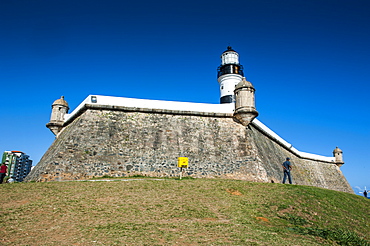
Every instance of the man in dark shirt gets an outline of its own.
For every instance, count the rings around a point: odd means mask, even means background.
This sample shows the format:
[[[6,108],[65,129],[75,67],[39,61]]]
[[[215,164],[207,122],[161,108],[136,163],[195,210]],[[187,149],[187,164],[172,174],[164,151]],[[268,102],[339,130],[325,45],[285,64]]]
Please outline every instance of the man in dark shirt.
[[[289,183],[292,184],[292,181],[290,172],[292,168],[290,161],[290,158],[286,158],[286,160],[282,165],[284,169],[284,174],[283,183],[284,185],[287,177],[288,177]]]

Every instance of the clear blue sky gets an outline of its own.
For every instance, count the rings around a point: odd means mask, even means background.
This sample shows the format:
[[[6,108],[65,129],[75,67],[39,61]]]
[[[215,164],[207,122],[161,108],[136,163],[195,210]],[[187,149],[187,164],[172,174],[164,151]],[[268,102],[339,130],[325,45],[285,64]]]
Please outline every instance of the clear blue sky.
[[[330,156],[336,145],[343,150],[345,164],[341,169],[352,187],[370,187],[370,99],[370,0],[312,0],[308,1],[286,0],[281,1],[265,0],[204,1],[200,0],[175,1],[69,0],[6,0],[0,2],[0,78],[2,93],[0,98],[1,116],[0,151],[19,150],[28,153],[36,164],[54,140],[54,135],[44,126],[49,120],[52,102],[64,95],[72,110],[89,94],[168,100],[213,103],[219,103],[219,90],[215,71],[220,64],[220,56],[229,44],[238,52],[247,78],[256,87],[256,105],[260,115],[258,119],[301,151]]]

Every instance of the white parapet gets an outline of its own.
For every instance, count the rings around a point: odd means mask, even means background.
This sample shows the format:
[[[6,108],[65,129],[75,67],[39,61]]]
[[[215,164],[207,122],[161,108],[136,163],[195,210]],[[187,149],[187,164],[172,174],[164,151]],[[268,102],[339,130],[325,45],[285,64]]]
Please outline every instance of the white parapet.
[[[234,103],[220,104],[195,103],[189,102],[168,101],[130,98],[95,95],[89,95],[78,107],[69,114],[65,114],[64,120],[65,122],[72,118],[76,115],[88,104],[104,106],[117,106],[131,108],[152,109],[189,112],[214,113],[228,114],[232,115],[235,107]],[[253,119],[252,124],[270,138],[290,151],[299,157],[309,159],[330,162],[335,162],[335,157],[329,157],[303,152],[299,151],[273,131],[257,119]]]
[[[293,145],[289,143],[282,138],[257,119],[254,119],[251,123],[263,132],[272,139],[274,140],[292,152],[299,157],[308,159],[317,160],[328,162],[335,162],[335,157],[328,157],[310,153],[302,152],[293,147]]]
[[[87,104],[117,106],[132,108],[141,108],[165,110],[182,111],[202,112],[213,113],[228,113],[232,114],[234,109],[234,104],[216,104],[198,103],[186,102],[170,101],[156,100],[142,99],[119,97],[106,96],[94,95],[89,95],[74,111],[69,114],[65,115],[65,122],[76,114]]]

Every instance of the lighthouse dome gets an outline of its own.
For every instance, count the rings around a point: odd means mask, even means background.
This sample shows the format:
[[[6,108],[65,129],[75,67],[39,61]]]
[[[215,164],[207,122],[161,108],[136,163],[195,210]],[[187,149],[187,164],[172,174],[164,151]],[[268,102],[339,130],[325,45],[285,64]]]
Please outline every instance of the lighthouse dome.
[[[230,51],[236,52],[237,51],[233,50],[231,46],[228,46],[226,51],[222,52],[224,53]]]

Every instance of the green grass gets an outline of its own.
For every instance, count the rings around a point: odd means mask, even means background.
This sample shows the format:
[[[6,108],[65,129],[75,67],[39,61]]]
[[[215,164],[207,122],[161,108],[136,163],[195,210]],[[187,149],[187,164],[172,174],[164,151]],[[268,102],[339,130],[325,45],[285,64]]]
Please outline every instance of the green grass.
[[[0,186],[1,206],[0,215],[0,245],[219,245],[370,245],[369,240],[369,200],[355,195],[307,186],[303,186],[248,182],[235,180],[203,179],[132,179],[128,181],[103,182],[70,182],[24,183],[5,184]]]

